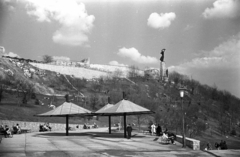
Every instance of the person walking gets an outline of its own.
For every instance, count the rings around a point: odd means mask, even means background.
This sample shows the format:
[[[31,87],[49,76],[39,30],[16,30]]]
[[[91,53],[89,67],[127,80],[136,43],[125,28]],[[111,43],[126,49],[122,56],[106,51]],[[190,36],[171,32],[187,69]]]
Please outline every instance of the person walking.
[[[131,139],[131,136],[132,128],[130,124],[129,123],[126,129],[127,131],[127,138],[130,139]]]
[[[151,125],[151,132],[153,136],[156,132],[156,127],[154,123]]]
[[[162,132],[162,129],[160,125],[158,124],[156,131],[157,135],[157,136],[161,136]]]

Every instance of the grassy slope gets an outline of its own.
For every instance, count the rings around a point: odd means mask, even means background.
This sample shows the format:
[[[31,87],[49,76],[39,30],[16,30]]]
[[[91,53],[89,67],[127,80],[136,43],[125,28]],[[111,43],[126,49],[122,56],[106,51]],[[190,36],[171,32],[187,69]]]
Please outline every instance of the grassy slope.
[[[5,120],[11,120],[35,122],[40,122],[61,123],[65,123],[66,119],[63,117],[37,117],[33,115],[44,113],[51,110],[47,105],[50,104],[51,100],[47,100],[43,99],[44,95],[37,95],[37,98],[41,99],[44,104],[45,105],[36,105],[34,99],[30,99],[27,104],[21,104],[21,99],[22,101],[21,93],[18,98],[17,95],[11,93],[11,94],[4,92],[4,98],[0,104],[0,119]],[[87,119],[76,117],[71,117],[69,120],[70,123],[75,124],[79,124],[88,123],[92,124],[92,123],[96,122],[96,119],[89,120]],[[56,97],[53,103],[56,107],[57,107],[62,104],[65,100],[65,98],[63,97]],[[108,119],[105,117],[101,117],[97,123],[98,125],[103,126],[108,124],[107,121]],[[80,106],[83,106],[81,102],[74,101],[72,102]],[[114,117],[112,121],[117,123],[117,122]]]

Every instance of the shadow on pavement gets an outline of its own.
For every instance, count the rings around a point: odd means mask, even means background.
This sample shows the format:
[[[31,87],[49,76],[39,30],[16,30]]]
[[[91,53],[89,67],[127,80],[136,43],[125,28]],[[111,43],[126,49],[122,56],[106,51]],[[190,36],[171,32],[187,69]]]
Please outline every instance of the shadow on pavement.
[[[102,132],[96,132],[98,133],[94,132],[89,132],[90,135],[91,133],[94,137],[98,137],[111,138],[124,138],[124,133],[115,133],[117,132],[113,133],[109,134],[110,133]],[[132,136],[133,140],[135,138],[143,138],[146,136],[143,136],[136,134],[133,133]]]
[[[95,137],[112,138],[124,138],[124,134],[122,133],[117,133],[115,132],[110,134],[105,132],[86,132],[82,133],[78,132],[69,132],[68,136],[66,136],[66,133],[64,132],[47,132],[43,133],[39,133],[33,136],[38,136],[51,137],[55,137],[59,136],[61,137],[76,136],[88,136]],[[132,138],[143,138],[146,136],[142,136],[137,134],[132,134]]]
[[[69,133],[68,136],[65,135],[67,134],[63,132],[61,133],[52,132],[49,132],[45,133],[39,133],[33,136],[35,136],[35,137],[39,136],[52,137],[61,136],[62,137],[75,136],[89,136],[89,134],[87,133]]]

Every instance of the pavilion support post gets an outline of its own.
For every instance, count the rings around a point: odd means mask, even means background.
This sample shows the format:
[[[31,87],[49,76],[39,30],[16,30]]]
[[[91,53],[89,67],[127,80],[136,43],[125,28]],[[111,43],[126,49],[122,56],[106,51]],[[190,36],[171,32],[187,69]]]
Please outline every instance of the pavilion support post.
[[[111,116],[109,116],[109,134],[111,134]]]
[[[66,136],[68,136],[69,126],[69,117],[70,116],[66,115]]]
[[[124,138],[128,137],[126,135],[126,113],[124,113]]]

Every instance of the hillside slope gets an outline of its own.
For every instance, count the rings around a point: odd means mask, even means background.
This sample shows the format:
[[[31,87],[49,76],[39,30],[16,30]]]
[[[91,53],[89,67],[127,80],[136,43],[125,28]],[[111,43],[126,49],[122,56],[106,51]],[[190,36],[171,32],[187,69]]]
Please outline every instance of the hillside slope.
[[[15,62],[15,61],[4,58],[0,58],[0,74],[1,80],[4,80],[4,84],[12,90],[17,90],[20,86],[33,85],[34,87],[35,92],[40,93],[44,93],[49,94],[53,93],[53,90],[45,85],[43,82],[45,81],[45,79],[42,74],[44,72],[27,63],[25,63]],[[34,72],[30,72],[30,70],[32,71]],[[49,72],[45,73],[46,74]]]
[[[240,100],[226,91],[220,91],[214,87],[210,87],[206,85],[202,85],[198,82],[176,73],[170,73],[168,82],[163,82],[143,76],[139,75],[134,75],[126,79],[118,77],[103,77],[86,80],[86,79],[79,78],[53,71],[40,69],[28,63],[23,63],[1,58],[0,61],[0,78],[1,83],[0,90],[0,119],[35,121],[40,121],[32,114],[38,114],[50,110],[48,106],[50,104],[57,106],[61,105],[65,100],[65,95],[69,94],[69,101],[92,111],[96,111],[108,103],[114,104],[123,99],[123,91],[126,95],[125,98],[133,102],[149,109],[156,113],[147,117],[146,115],[129,117],[128,121],[136,124],[140,127],[146,127],[153,122],[161,124],[163,129],[167,128],[177,134],[181,134],[182,123],[181,118],[182,114],[181,101],[179,94],[179,89],[183,84],[186,89],[183,101],[183,108],[185,115],[185,121],[186,135],[203,141],[202,148],[209,141],[214,141],[219,142],[221,138],[227,141],[231,139],[228,135],[235,136],[237,141],[232,141],[234,144],[239,143],[238,138],[240,129],[240,108],[239,106]],[[87,119],[73,119],[76,123],[89,121]],[[103,123],[103,125],[107,125],[107,121],[95,120],[99,123]],[[49,122],[59,122],[62,120],[49,119]],[[115,118],[112,123],[118,123],[120,118]],[[85,74],[92,78],[92,74],[88,75],[89,69]],[[57,69],[61,70],[61,65]],[[110,102],[107,101],[110,96]]]

